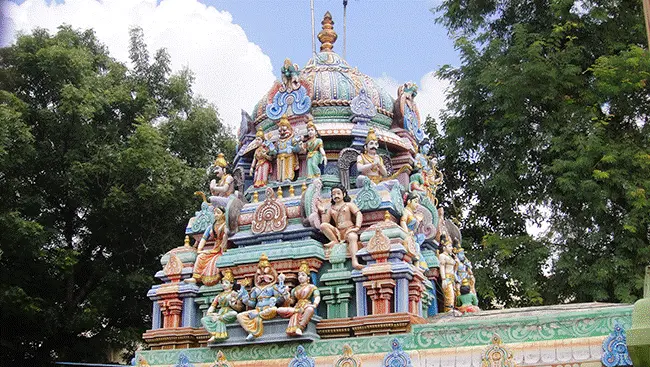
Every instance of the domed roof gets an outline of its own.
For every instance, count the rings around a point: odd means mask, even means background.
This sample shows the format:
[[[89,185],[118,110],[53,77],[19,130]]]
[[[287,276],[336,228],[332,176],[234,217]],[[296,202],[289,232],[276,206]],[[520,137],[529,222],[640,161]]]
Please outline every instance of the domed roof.
[[[311,107],[336,106],[349,106],[352,99],[358,95],[360,90],[364,88],[368,96],[376,107],[378,114],[385,115],[384,119],[392,119],[394,102],[392,97],[385,91],[369,76],[352,67],[339,55],[331,50],[337,37],[331,27],[333,23],[328,11],[323,22],[323,30],[319,35],[319,39],[322,43],[320,52],[313,57],[300,72],[300,82],[306,89],[311,100]],[[282,82],[276,81],[268,93],[258,102],[253,111],[252,117],[256,124],[267,118],[265,108],[272,100],[276,92],[281,89]]]

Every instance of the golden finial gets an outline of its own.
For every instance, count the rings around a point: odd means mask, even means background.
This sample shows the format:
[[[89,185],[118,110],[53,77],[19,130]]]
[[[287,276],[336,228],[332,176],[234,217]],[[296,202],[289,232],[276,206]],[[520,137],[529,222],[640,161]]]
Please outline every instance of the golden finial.
[[[309,265],[308,265],[307,261],[303,260],[300,265],[298,271],[301,272],[305,273],[305,274],[309,275],[310,271]]]
[[[374,128],[370,127],[372,128],[369,128],[367,138],[366,136],[365,144],[369,143],[371,141],[378,141]]]
[[[384,220],[387,222],[391,221],[391,217],[389,212],[387,209],[384,213]]]
[[[264,131],[260,128],[258,128],[256,134],[256,138],[259,138],[264,139]]]
[[[289,188],[289,192],[291,198],[292,197],[295,195],[295,190],[292,184]]]
[[[253,194],[253,202],[256,203],[259,201],[259,194],[256,190]]]
[[[321,43],[320,52],[331,52],[334,44],[338,37],[336,33],[333,29],[334,22],[331,15],[327,10],[321,23],[322,25],[322,30],[318,33],[318,38]]]
[[[270,266],[270,263],[268,258],[266,254],[264,253],[261,254],[258,265],[258,268],[262,268],[262,269]]]
[[[278,187],[277,193],[277,197],[281,199],[282,197],[283,199],[283,193],[281,185],[280,187]]]
[[[231,284],[234,283],[234,276],[231,270],[229,268],[222,273],[223,275],[222,280],[226,280],[230,282]]]
[[[184,247],[190,247],[190,240],[189,236],[185,236],[184,243]]]
[[[228,163],[225,158],[225,156],[223,153],[219,153],[214,163],[214,166],[218,166],[224,168],[226,168],[228,164]]]

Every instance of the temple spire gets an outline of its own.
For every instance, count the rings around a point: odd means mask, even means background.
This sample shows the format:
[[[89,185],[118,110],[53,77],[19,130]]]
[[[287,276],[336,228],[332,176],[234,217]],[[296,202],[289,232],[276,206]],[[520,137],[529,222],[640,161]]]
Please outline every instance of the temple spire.
[[[321,43],[320,52],[331,52],[334,44],[338,37],[337,33],[333,30],[333,26],[334,22],[331,15],[327,10],[321,23],[322,25],[322,30],[318,33],[318,38]]]

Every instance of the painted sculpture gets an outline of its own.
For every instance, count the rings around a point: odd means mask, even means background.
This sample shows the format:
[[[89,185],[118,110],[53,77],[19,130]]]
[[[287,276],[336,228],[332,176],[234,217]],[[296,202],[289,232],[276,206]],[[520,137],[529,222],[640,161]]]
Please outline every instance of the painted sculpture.
[[[212,179],[209,186],[211,195],[209,200],[212,204],[224,207],[227,205],[228,197],[233,194],[235,190],[234,185],[234,178],[227,171],[228,164],[223,153],[219,153],[218,156],[213,165],[215,174],[219,181]]]
[[[480,309],[478,306],[478,300],[475,294],[470,291],[469,280],[465,279],[462,283],[460,287],[460,295],[457,296],[456,301],[456,305],[458,309],[461,313],[472,313],[480,311]]]
[[[359,208],[352,202],[345,188],[341,185],[335,185],[331,191],[331,206],[328,208],[319,205],[318,209],[321,214],[321,223],[320,228],[323,234],[328,238],[330,242],[324,246],[329,247],[341,242],[347,242],[350,254],[353,268],[358,269],[362,268],[355,255],[358,250],[358,245],[359,231],[362,225],[363,220],[363,216]],[[330,224],[333,220],[334,225]]]
[[[243,286],[238,295],[242,303],[254,309],[237,314],[237,319],[241,326],[248,334],[246,338],[249,341],[262,335],[264,331],[263,321],[272,319],[276,317],[278,309],[277,304],[282,304],[289,296],[288,290],[283,283],[283,279],[278,277],[277,273],[270,264],[267,256],[263,254],[260,258],[254,281],[255,286],[249,293]]]
[[[272,172],[272,163],[273,158],[270,154],[270,147],[269,142],[265,141],[263,129],[257,129],[256,138],[254,142],[257,146],[254,153],[249,174],[254,176],[254,180],[253,187],[258,188],[263,187],[268,183],[269,177]]]
[[[321,298],[320,293],[317,287],[309,282],[310,269],[306,261],[302,261],[298,273],[298,278],[299,284],[291,292],[290,300],[296,303],[291,307],[279,308],[278,313],[284,315],[290,315],[288,326],[285,333],[290,336],[301,336],[307,325],[312,318],[320,302]]]
[[[237,293],[233,289],[234,281],[234,276],[230,270],[226,270],[223,274],[221,283],[223,291],[216,296],[207,311],[206,316],[201,319],[201,323],[211,336],[207,341],[208,343],[225,340],[229,337],[226,329],[226,324],[231,323],[237,320],[237,314],[243,307]]]
[[[275,151],[277,168],[277,180],[281,182],[289,180],[290,181],[295,178],[295,171],[299,168],[298,156],[296,153],[301,149],[298,141],[294,135],[293,129],[286,115],[283,114],[278,125],[279,138],[277,142]]]
[[[418,212],[419,200],[419,196],[412,192],[407,194],[406,199],[406,204],[404,207],[400,221],[400,225],[413,239],[416,245],[417,254],[421,259],[421,246],[425,239],[425,235],[422,233],[416,233],[417,228],[424,218],[423,214]],[[420,261],[418,263],[425,272],[428,268],[426,262]]]
[[[442,281],[442,291],[444,298],[444,311],[447,312],[454,310],[455,296],[454,286],[455,284],[455,275],[454,270],[456,263],[453,257],[453,244],[449,241],[442,243],[442,252],[438,255],[440,266],[440,273]]]
[[[461,247],[453,250],[456,254],[456,266],[455,268],[456,280],[458,287],[465,283],[469,286],[471,293],[476,294],[475,285],[475,278],[473,274],[472,265],[470,260],[466,257],[464,249]]]
[[[193,283],[200,282],[206,285],[215,285],[219,279],[219,270],[216,265],[219,256],[225,252],[227,248],[228,238],[226,232],[226,221],[225,214],[219,207],[214,207],[214,222],[205,232],[198,245],[197,252],[197,257],[195,261],[191,278],[184,280],[189,283]],[[206,243],[209,239],[214,239],[214,247],[209,250],[204,250]]]
[[[307,125],[307,129],[308,137],[306,141],[302,143],[303,150],[307,152],[307,178],[316,178],[321,176],[321,171],[319,166],[322,164],[327,166],[327,158],[324,151],[322,139],[317,137],[317,130],[312,120]]]
[[[374,129],[370,128],[364,144],[364,152],[357,157],[357,168],[359,175],[357,187],[361,187],[360,178],[363,176],[369,178],[372,182],[376,184],[382,181],[388,174],[386,167],[382,158],[377,154],[377,150],[379,147],[379,143]]]

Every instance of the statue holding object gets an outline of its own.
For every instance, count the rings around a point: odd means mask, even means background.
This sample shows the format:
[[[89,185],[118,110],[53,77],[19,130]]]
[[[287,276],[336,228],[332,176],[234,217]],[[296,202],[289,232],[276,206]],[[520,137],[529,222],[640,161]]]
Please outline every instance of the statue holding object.
[[[454,285],[455,281],[455,275],[454,270],[456,263],[453,257],[453,246],[451,241],[445,239],[442,243],[442,252],[438,255],[440,267],[440,273],[442,281],[441,287],[444,298],[444,312],[452,311],[454,307],[455,297]]]
[[[358,249],[359,232],[363,221],[363,216],[357,205],[352,202],[344,186],[339,184],[334,186],[331,191],[331,207],[325,208],[320,202],[318,205],[318,210],[321,215],[321,223],[320,228],[322,233],[331,241],[324,246],[330,247],[337,243],[343,242],[347,242],[351,255],[352,266],[356,269],[362,269],[356,256]],[[330,223],[334,220],[334,226]]]
[[[370,128],[364,144],[364,152],[357,157],[357,169],[359,173],[357,180],[357,187],[361,187],[361,185],[359,177],[363,176],[368,177],[372,182],[376,184],[382,181],[388,174],[382,158],[377,154],[377,150],[379,147],[379,143],[374,129]]]
[[[254,153],[249,174],[254,176],[254,182],[253,186],[256,188],[263,187],[268,183],[269,176],[272,171],[272,167],[271,162],[273,158],[270,154],[270,142],[265,141],[264,137],[264,133],[262,129],[257,129],[256,138],[254,142],[258,145]]]
[[[456,265],[455,269],[456,281],[459,287],[462,284],[466,282],[470,289],[470,293],[476,294],[475,285],[475,278],[473,274],[472,265],[470,260],[466,257],[463,247],[458,248],[453,250],[456,254]]]
[[[295,176],[295,172],[299,167],[299,163],[297,153],[300,149],[299,141],[295,138],[293,129],[286,115],[283,115],[278,124],[279,139],[278,140],[274,152],[277,156],[276,160],[277,168],[277,180],[281,182],[289,180],[290,181],[294,180]]]
[[[243,306],[237,296],[237,293],[233,290],[234,280],[234,276],[230,270],[226,270],[223,274],[221,285],[222,284],[223,291],[215,297],[211,305],[206,312],[206,316],[200,320],[205,329],[210,333],[211,337],[207,342],[209,343],[218,341],[222,341],[228,338],[226,324],[236,321],[237,317],[237,312],[241,310]]]
[[[228,237],[226,233],[226,221],[225,214],[222,209],[215,207],[214,209],[215,219],[212,225],[207,228],[199,243],[197,250],[198,254],[193,269],[193,274],[192,278],[186,279],[185,282],[190,283],[195,283],[200,282],[209,286],[216,284],[220,277],[219,270],[216,266],[216,262],[221,254],[226,251],[227,247]],[[214,239],[214,247],[210,250],[204,250],[206,242],[211,238]]]
[[[209,186],[211,195],[209,200],[211,204],[226,207],[228,201],[228,197],[235,193],[234,182],[234,177],[227,172],[228,163],[223,153],[219,153],[217,158],[213,164],[215,173],[219,181],[212,179]]]
[[[237,314],[237,319],[244,330],[248,332],[246,340],[250,341],[263,334],[263,321],[275,318],[278,314],[278,308],[275,304],[282,304],[289,296],[288,288],[284,284],[284,275],[278,276],[276,271],[271,266],[267,256],[262,253],[255,276],[255,286],[249,294],[243,286],[240,290],[238,296],[244,304],[254,309]],[[283,312],[279,316],[287,316]]]
[[[307,125],[307,130],[308,136],[307,140],[302,143],[303,150],[307,152],[307,178],[316,178],[321,176],[321,172],[319,166],[320,164],[327,165],[327,158],[324,149],[322,139],[317,137],[318,133],[315,125],[311,119]]]
[[[419,265],[424,271],[428,270],[427,264],[422,260],[421,251],[421,246],[425,239],[425,235],[421,233],[414,233],[420,222],[424,219],[424,215],[417,212],[420,198],[414,193],[412,192],[407,194],[406,199],[406,203],[400,221],[400,226],[409,234],[413,237],[417,246],[418,256],[420,260]]]
[[[290,336],[301,336],[303,332],[312,318],[321,300],[320,293],[317,287],[309,282],[310,269],[306,261],[302,261],[298,273],[298,278],[299,284],[291,292],[291,301],[295,303],[293,307],[284,307],[278,309],[278,313],[282,315],[290,315],[289,324],[286,330],[286,334]]]

